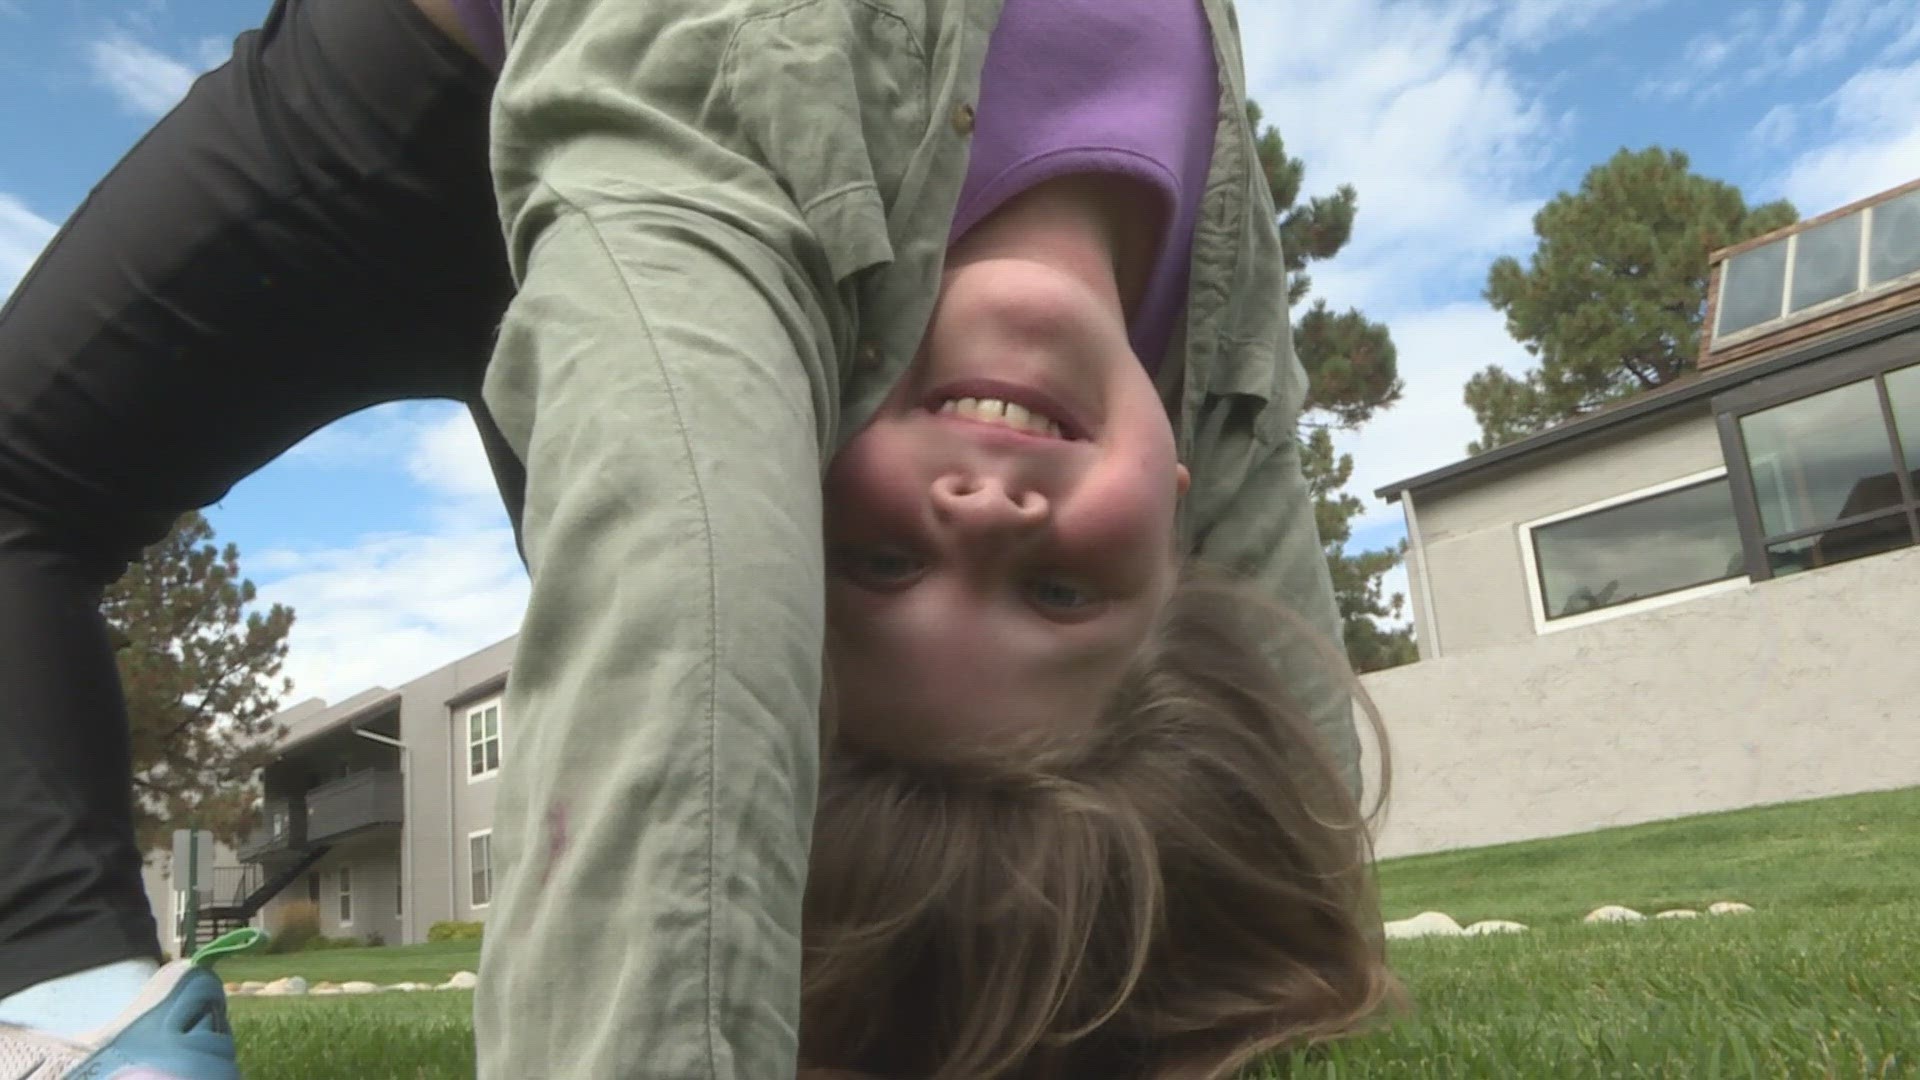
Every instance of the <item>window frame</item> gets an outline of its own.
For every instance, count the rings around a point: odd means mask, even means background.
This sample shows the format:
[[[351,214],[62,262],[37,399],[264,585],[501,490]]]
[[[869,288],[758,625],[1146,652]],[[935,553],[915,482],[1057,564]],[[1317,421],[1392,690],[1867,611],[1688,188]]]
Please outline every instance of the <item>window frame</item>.
[[[1725,478],[1732,479],[1725,463],[1517,524],[1516,533],[1526,580],[1530,617],[1537,635],[1546,635],[1691,601],[1713,595],[1750,587],[1751,581],[1742,573],[1572,615],[1550,618],[1547,613],[1534,532],[1539,529]],[[1735,520],[1738,524],[1739,515],[1736,501]],[[1741,534],[1745,554],[1745,535]]]
[[[337,905],[338,925],[343,928],[353,926],[354,908],[351,865],[344,865],[336,869],[337,893]]]
[[[1711,406],[1728,469],[1749,579],[1755,583],[1773,580],[1776,576],[1766,555],[1769,546],[1904,514],[1915,546],[1920,546],[1920,492],[1905,464],[1905,453],[1886,387],[1886,375],[1920,363],[1920,330],[1912,330],[1866,345],[1854,353],[1795,368],[1713,397]],[[1741,420],[1752,414],[1800,401],[1844,386],[1870,380],[1874,383],[1880,414],[1902,496],[1901,505],[1777,534],[1767,534],[1761,517]]]
[[[505,721],[503,694],[478,701],[461,709],[463,742],[465,750],[466,777],[469,784],[491,780],[497,776],[505,759],[504,741]],[[475,716],[485,713],[489,708],[497,712],[496,729],[493,739],[487,740],[483,726],[480,740],[476,743],[472,736],[472,723]],[[488,740],[496,744],[496,756],[500,764],[484,770],[485,756],[484,748]],[[475,745],[481,746],[483,771],[479,773],[472,772],[472,752]]]
[[[1873,214],[1880,206],[1900,200],[1920,189],[1893,194],[1833,221],[1808,226],[1785,237],[1754,246],[1722,260],[1716,266],[1713,315],[1709,351],[1715,351],[1767,336],[1780,330],[1877,297],[1884,294],[1920,284],[1920,269],[1877,283],[1869,283]],[[1856,271],[1856,288],[1844,294],[1797,311],[1786,310],[1791,301],[1800,236],[1816,228],[1848,220],[1857,221],[1859,233],[1859,249]],[[1778,308],[1781,314],[1729,334],[1720,333],[1727,305],[1725,296],[1731,263],[1742,256],[1775,244],[1783,244],[1787,252]]]
[[[486,910],[490,905],[495,884],[494,869],[491,848],[491,838],[494,830],[490,828],[469,832],[467,852],[468,864],[467,868],[469,911]],[[476,875],[475,840],[486,837],[486,848],[487,852],[486,871],[487,897],[485,901],[476,901],[473,886]]]

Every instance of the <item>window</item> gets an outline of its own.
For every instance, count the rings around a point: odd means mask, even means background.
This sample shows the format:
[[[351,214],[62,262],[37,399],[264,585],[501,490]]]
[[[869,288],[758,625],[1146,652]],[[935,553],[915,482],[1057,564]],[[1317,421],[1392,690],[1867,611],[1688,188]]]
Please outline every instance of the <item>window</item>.
[[[1522,526],[1523,549],[1535,602],[1536,623],[1541,629],[1556,628],[1580,616],[1656,598],[1674,597],[1694,589],[1739,578],[1744,574],[1744,556],[1730,489],[1724,470],[1715,470]]]
[[[1868,284],[1872,286],[1920,272],[1920,189],[1874,207],[1869,231]]]
[[[403,876],[397,867],[395,873],[395,902],[394,913],[396,917],[403,917],[405,913],[405,890]]]
[[[1735,255],[1723,264],[1714,333],[1716,339],[1737,335],[1773,322],[1824,307],[1858,293],[1908,281],[1920,272],[1920,189]]]
[[[1751,530],[1760,548],[1759,569],[1767,578],[1830,565],[1911,545],[1916,541],[1916,482],[1920,480],[1920,365],[1909,364],[1738,414],[1736,424],[1751,489]]]
[[[1861,221],[1854,218],[1845,218],[1810,228],[1797,236],[1792,262],[1792,285],[1787,309],[1790,314],[1849,294],[1859,287],[1861,232]]]
[[[501,759],[500,700],[496,699],[483,705],[470,708],[467,713],[467,738],[470,781],[490,777],[498,771]]]
[[[351,868],[344,866],[338,870],[338,898],[339,904],[338,915],[340,926],[351,926],[353,919],[353,910]]]
[[[1781,297],[1785,281],[1787,246],[1786,242],[1774,242],[1740,254],[1727,261],[1722,272],[1722,295],[1715,336],[1727,336],[1780,317]]]
[[[307,886],[308,900],[317,906],[320,902],[322,894],[320,876],[317,871],[307,874]]]
[[[491,856],[491,830],[470,834],[470,907],[483,908],[490,904],[493,879]]]

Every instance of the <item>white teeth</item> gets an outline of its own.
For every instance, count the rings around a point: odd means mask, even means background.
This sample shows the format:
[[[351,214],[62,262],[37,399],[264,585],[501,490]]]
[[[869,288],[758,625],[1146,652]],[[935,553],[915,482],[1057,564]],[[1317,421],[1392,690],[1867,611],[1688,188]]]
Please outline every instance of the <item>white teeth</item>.
[[[1062,431],[1058,424],[1048,418],[1032,412],[1023,406],[998,399],[966,397],[947,401],[941,405],[939,412],[1055,438],[1062,438]]]

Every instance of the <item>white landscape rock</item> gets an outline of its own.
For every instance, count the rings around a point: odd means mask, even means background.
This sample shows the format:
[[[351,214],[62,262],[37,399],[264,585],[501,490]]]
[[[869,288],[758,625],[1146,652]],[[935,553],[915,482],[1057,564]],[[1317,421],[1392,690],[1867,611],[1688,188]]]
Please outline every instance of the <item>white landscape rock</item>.
[[[266,988],[267,983],[260,981],[244,981],[239,984],[238,992],[242,994],[257,994]]]
[[[1658,912],[1654,917],[1658,919],[1691,919],[1700,917],[1700,912],[1690,909],[1671,909]]]
[[[1589,913],[1583,921],[1590,924],[1605,922],[1635,922],[1644,920],[1645,916],[1633,909],[1618,905],[1605,905]]]
[[[256,992],[257,996],[302,996],[309,992],[308,982],[300,976],[290,976],[264,984],[262,989]]]
[[[342,990],[339,985],[331,982],[321,982],[312,986],[309,991],[309,996],[330,996],[342,994]]]
[[[1715,915],[1744,914],[1753,913],[1754,908],[1747,904],[1735,901],[1723,901],[1711,904],[1708,910],[1710,914]]]
[[[459,971],[454,974],[436,989],[443,990],[473,990],[477,985],[477,975],[469,971]]]
[[[340,984],[340,990],[342,994],[357,995],[370,994],[379,992],[381,988],[377,985],[370,982],[360,981],[351,981]]]
[[[1481,936],[1493,934],[1518,933],[1527,931],[1529,928],[1525,925],[1514,921],[1493,919],[1480,921],[1466,927],[1463,932],[1465,936]]]
[[[414,992],[432,988],[422,984],[411,982],[401,982],[379,988],[385,992]]]
[[[1462,928],[1454,919],[1442,912],[1427,911],[1407,919],[1387,922],[1385,926],[1386,937],[1390,940],[1403,940],[1436,936],[1461,936],[1464,932]]]

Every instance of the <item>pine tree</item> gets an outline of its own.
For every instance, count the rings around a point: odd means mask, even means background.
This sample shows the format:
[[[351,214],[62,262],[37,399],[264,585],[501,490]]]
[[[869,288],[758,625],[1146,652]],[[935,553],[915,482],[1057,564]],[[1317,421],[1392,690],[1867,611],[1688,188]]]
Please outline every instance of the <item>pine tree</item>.
[[[257,598],[254,584],[240,577],[237,548],[213,546],[214,531],[201,514],[189,512],[106,592],[103,601],[127,702],[131,733],[137,836],[143,852],[163,847],[172,828],[206,828],[222,841],[233,842],[251,826],[259,797],[251,779],[266,762],[279,731],[272,719],[291,684],[280,676],[294,613],[280,604],[263,613],[245,610]]]
[[[1351,524],[1365,504],[1345,490],[1353,470],[1352,456],[1333,452],[1332,431],[1355,429],[1398,401],[1404,387],[1397,373],[1397,353],[1388,328],[1353,309],[1337,313],[1317,297],[1293,325],[1294,348],[1308,375],[1309,388],[1300,423],[1301,460],[1333,580],[1350,660],[1359,671],[1370,671],[1406,663],[1418,658],[1410,626],[1386,627],[1379,620],[1397,620],[1404,614],[1404,596],[1385,592],[1381,578],[1404,557],[1405,543],[1384,549],[1350,553]],[[1287,304],[1295,309],[1306,299],[1311,287],[1309,264],[1334,257],[1350,240],[1358,197],[1350,185],[1340,185],[1333,194],[1299,201],[1306,170],[1302,161],[1288,155],[1278,130],[1263,126],[1259,106],[1248,101],[1247,114],[1257,136],[1258,153],[1279,218],[1287,278]]]
[[[1623,150],[1587,173],[1578,191],[1562,193],[1535,215],[1534,228],[1539,242],[1528,267],[1508,256],[1493,263],[1484,296],[1506,316],[1509,333],[1540,361],[1537,368],[1515,377],[1494,364],[1472,376],[1463,393],[1482,430],[1467,452],[1477,454],[1593,412],[1623,398],[1672,382],[1694,369],[1704,313],[1710,252],[1795,222],[1796,210],[1784,201],[1749,208],[1738,187],[1693,173],[1685,153],[1655,147],[1637,152]]]

